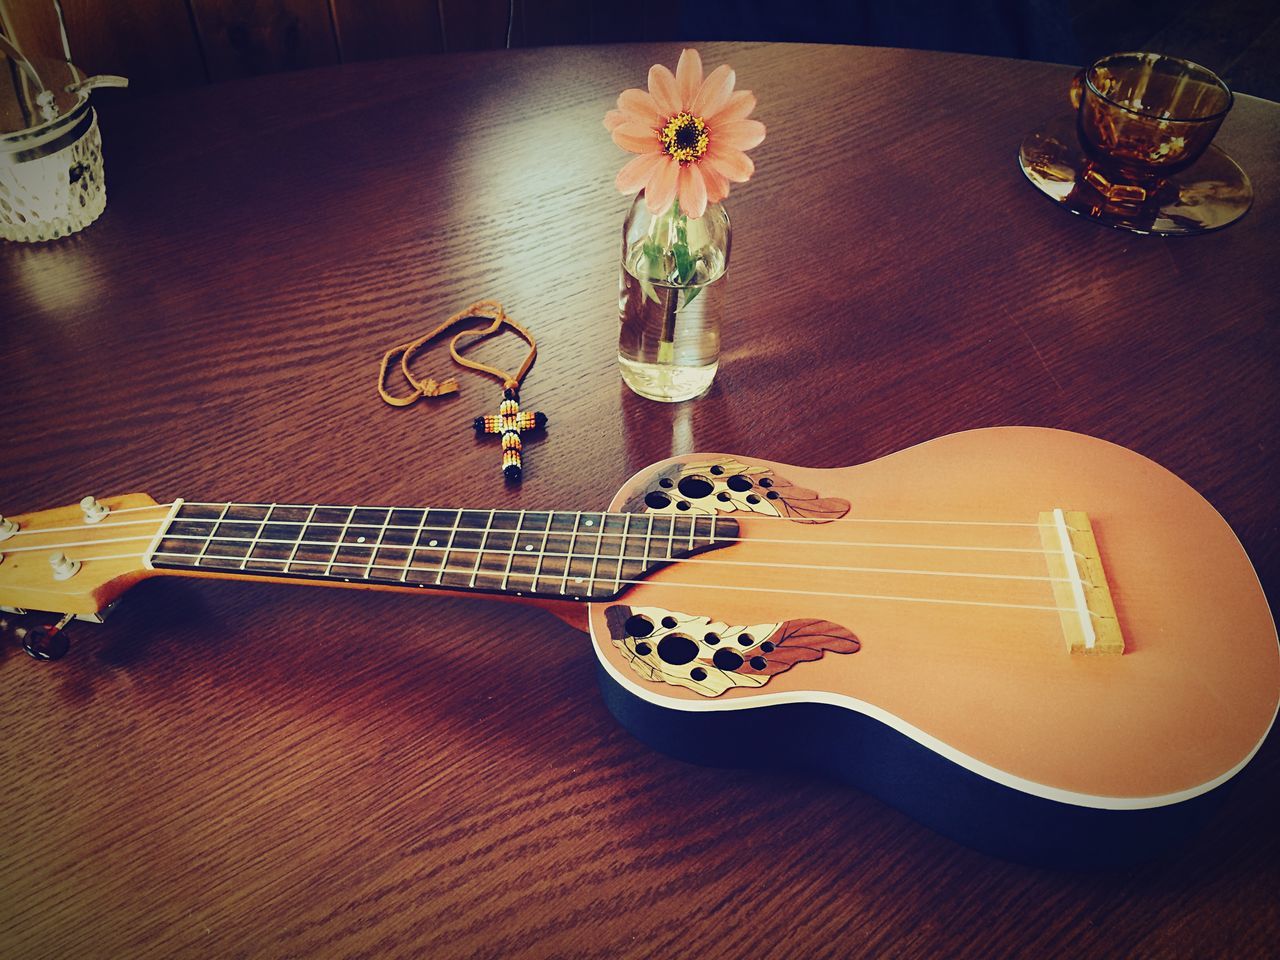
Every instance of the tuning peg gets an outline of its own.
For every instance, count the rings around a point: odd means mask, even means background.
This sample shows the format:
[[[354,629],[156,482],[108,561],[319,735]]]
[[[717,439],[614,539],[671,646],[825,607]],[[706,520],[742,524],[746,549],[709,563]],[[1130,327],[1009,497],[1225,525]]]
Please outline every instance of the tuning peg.
[[[74,576],[81,566],[80,561],[67,557],[65,553],[60,552],[50,556],[49,560],[54,579],[60,581],[66,580]]]
[[[80,506],[84,514],[84,523],[97,523],[107,516],[110,512],[109,508],[99,502],[92,496],[87,496],[80,501]]]
[[[19,524],[0,515],[0,541],[7,540],[19,531]]]
[[[34,659],[47,662],[61,659],[69,650],[69,639],[63,628],[74,618],[69,613],[56,623],[48,626],[28,631],[21,641],[24,650]]]
[[[21,626],[15,626],[8,619],[0,618],[0,631],[10,634],[20,643],[26,653],[34,659],[47,662],[59,659],[69,651],[69,638],[63,630],[74,616],[69,614],[54,624],[31,629]]]

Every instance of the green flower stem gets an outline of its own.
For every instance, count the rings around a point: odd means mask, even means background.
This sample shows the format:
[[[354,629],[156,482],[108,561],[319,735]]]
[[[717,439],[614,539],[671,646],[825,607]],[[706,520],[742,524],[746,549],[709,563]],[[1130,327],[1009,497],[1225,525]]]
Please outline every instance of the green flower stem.
[[[658,348],[657,360],[660,364],[664,363],[669,364],[674,362],[674,343],[676,316],[678,306],[678,290],[669,289],[664,292],[665,301],[663,321]]]
[[[697,286],[684,289],[696,273],[697,259],[689,248],[688,231],[688,217],[680,211],[678,201],[674,201],[671,208],[664,214],[654,219],[643,247],[647,278],[642,282],[644,295],[663,305],[664,315],[658,350],[658,363],[671,362],[674,358],[674,343],[676,315],[681,306],[687,306],[700,291]],[[666,289],[661,299],[653,287],[653,279],[672,285],[677,289]],[[684,304],[680,303],[680,293],[684,292]]]

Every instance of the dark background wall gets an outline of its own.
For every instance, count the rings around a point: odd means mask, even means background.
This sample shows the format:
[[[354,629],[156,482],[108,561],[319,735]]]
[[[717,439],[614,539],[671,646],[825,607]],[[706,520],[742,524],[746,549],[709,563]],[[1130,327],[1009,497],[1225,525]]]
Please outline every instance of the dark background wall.
[[[1280,5],[1271,0],[838,0],[701,0],[666,4],[583,0],[61,0],[74,59],[89,72],[128,75],[136,92],[348,61],[435,52],[520,46],[649,40],[766,39],[919,47],[1078,63],[1121,49],[1157,50],[1196,60],[1219,72],[1235,90],[1280,100]],[[33,55],[58,56],[61,48],[52,0],[0,0],[0,24]]]

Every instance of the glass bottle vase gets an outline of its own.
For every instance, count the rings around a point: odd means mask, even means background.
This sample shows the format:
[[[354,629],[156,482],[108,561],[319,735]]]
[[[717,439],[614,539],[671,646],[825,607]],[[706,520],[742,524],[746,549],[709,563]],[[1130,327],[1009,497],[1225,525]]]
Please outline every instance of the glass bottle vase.
[[[666,213],[655,216],[648,211],[642,191],[632,204],[624,223],[619,295],[620,327],[618,360],[623,381],[637,394],[656,401],[675,402],[696,398],[708,390],[719,366],[721,323],[727,289],[726,274],[730,258],[731,227],[727,211],[718,203],[709,203],[702,217],[695,219],[685,216],[676,202]]]

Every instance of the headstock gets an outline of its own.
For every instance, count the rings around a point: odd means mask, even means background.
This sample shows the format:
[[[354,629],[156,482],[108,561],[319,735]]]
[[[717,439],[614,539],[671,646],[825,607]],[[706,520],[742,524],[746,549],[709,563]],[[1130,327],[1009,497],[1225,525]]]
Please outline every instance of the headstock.
[[[89,497],[81,504],[10,517],[0,524],[0,607],[62,614],[91,615],[100,613],[133,584],[151,573],[142,558],[166,522],[170,509],[144,494],[129,494],[96,501]]]

